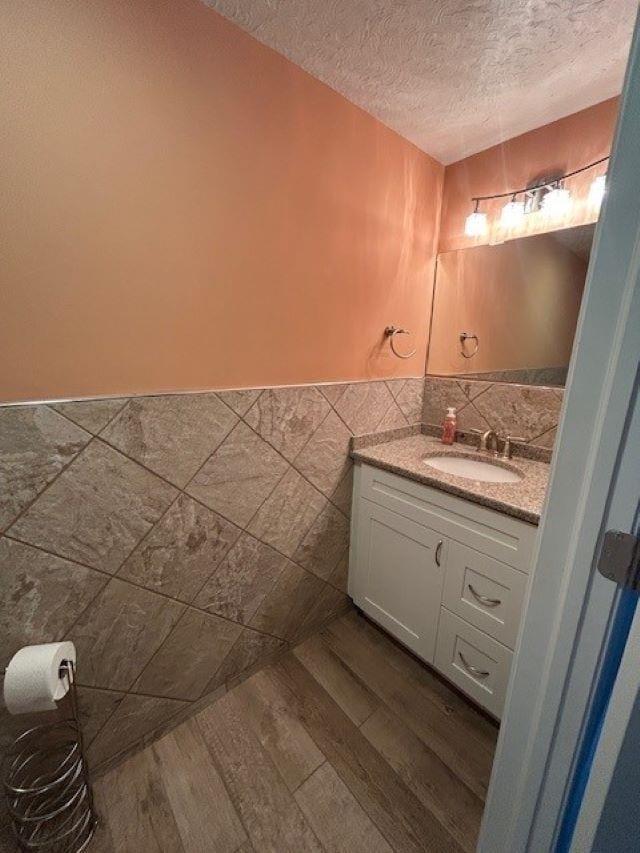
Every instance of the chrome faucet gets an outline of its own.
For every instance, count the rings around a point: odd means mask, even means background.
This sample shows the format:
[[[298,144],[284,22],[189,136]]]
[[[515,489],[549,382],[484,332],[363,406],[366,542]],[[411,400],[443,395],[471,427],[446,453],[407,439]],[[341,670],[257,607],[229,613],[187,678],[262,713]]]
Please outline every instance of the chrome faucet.
[[[479,437],[478,452],[492,452],[494,456],[498,456],[498,440],[496,432],[490,429],[482,433],[480,430],[473,430]],[[489,446],[492,442],[493,450],[491,451]]]
[[[480,449],[485,451],[490,452],[490,441],[493,445],[493,455],[498,456],[498,438],[496,432],[490,428],[482,435],[480,443]]]

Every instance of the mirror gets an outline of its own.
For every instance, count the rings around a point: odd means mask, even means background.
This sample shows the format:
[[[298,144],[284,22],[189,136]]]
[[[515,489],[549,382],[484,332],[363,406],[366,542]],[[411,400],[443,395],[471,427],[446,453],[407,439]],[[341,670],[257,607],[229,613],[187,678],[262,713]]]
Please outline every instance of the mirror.
[[[512,240],[500,244],[476,246],[438,255],[431,329],[427,365],[427,375],[454,376],[541,385],[564,385],[585,281],[595,224],[581,226]]]

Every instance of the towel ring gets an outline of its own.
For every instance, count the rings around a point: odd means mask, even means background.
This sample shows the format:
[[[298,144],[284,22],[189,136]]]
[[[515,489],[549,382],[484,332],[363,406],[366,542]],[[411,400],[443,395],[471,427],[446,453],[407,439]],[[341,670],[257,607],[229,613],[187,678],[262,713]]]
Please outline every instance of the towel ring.
[[[401,353],[396,349],[394,339],[396,335],[404,334],[409,335],[410,331],[392,326],[387,326],[384,331],[384,334],[389,340],[392,351],[398,358],[405,359],[411,358],[416,354],[417,350],[415,349],[405,355]]]
[[[460,333],[459,338],[461,345],[460,351],[462,356],[468,359],[473,357],[478,352],[479,344],[479,340],[478,336],[472,333],[464,331]],[[468,353],[465,350],[465,342],[468,340],[475,340],[475,347],[472,352]]]

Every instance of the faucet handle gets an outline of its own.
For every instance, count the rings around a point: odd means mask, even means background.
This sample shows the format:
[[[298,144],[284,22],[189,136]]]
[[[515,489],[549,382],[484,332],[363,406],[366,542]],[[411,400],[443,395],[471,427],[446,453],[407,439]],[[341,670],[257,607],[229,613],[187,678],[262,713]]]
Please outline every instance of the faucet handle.
[[[470,428],[466,431],[478,437],[479,440],[477,449],[479,452],[482,448],[483,442],[484,430],[479,429],[475,428]]]
[[[526,438],[507,435],[504,441],[504,446],[502,454],[501,453],[502,458],[507,460],[511,458],[512,450],[512,442],[526,443]]]

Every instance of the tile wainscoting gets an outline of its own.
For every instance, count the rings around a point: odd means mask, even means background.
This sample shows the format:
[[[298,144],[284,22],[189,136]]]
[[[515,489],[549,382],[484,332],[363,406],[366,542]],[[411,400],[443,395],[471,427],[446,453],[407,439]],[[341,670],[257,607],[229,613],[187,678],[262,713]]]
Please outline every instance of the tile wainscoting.
[[[474,429],[494,429],[500,437],[510,436],[521,438],[525,444],[547,451],[547,462],[554,447],[564,392],[563,388],[513,384],[466,379],[455,379],[427,376],[425,382],[422,423],[434,426],[441,425],[448,406],[457,407],[458,428],[462,433]]]
[[[92,766],[104,765],[174,719],[181,718],[319,628],[348,605],[346,587],[352,471],[348,448],[351,436],[420,423],[424,382],[416,379],[9,406],[0,408],[0,567],[3,593],[0,603],[1,668],[21,645],[71,638],[77,644],[81,710]],[[30,720],[5,714],[1,724],[4,743]]]

